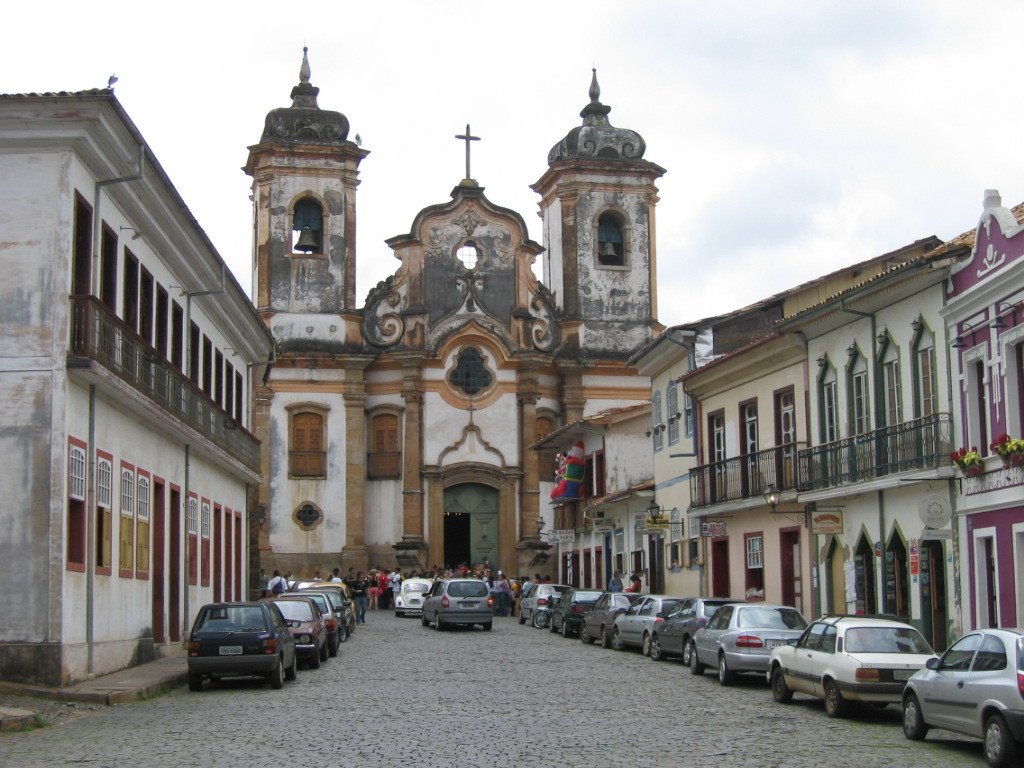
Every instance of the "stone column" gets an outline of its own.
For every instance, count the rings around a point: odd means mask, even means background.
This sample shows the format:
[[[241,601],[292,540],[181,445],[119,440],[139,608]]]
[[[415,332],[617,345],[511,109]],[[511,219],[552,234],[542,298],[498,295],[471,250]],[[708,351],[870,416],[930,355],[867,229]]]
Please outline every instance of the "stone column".
[[[537,378],[527,379],[521,378],[519,395],[522,429],[521,456],[522,476],[520,488],[520,511],[518,531],[518,539],[536,538],[536,521],[539,516],[539,465],[537,452],[529,447],[537,441],[536,430]]]
[[[269,537],[271,508],[269,486],[271,478],[271,455],[272,449],[270,427],[270,414],[273,392],[270,387],[258,386],[254,389],[252,411],[252,432],[261,442],[260,470],[264,481],[258,486],[252,487],[248,497],[248,511],[247,518],[250,529],[250,569],[255,569],[254,573],[259,574],[260,554],[270,551]],[[256,519],[262,519],[262,524],[257,526]],[[254,538],[256,547],[251,546]],[[255,528],[255,538],[251,535]]]
[[[581,256],[578,252],[577,244],[576,207],[577,199],[575,195],[560,197],[562,244],[562,277],[563,283],[562,298],[565,315],[569,318],[578,318],[580,314],[579,295],[579,260]]]
[[[424,478],[428,485],[427,492],[427,515],[428,519],[427,542],[428,546],[426,567],[432,567],[436,564],[444,566],[444,490],[441,480],[439,471],[435,471]]]
[[[502,480],[502,485],[499,491],[499,509],[501,513],[499,517],[499,564],[506,574],[514,573],[517,566],[516,512],[516,499],[515,486],[518,472],[506,472]]]
[[[343,392],[345,412],[346,455],[346,486],[345,499],[346,521],[346,540],[342,559],[345,566],[365,570],[368,565],[365,543],[365,496],[366,474],[366,425],[365,406],[366,396],[360,368],[358,379],[346,381]]]

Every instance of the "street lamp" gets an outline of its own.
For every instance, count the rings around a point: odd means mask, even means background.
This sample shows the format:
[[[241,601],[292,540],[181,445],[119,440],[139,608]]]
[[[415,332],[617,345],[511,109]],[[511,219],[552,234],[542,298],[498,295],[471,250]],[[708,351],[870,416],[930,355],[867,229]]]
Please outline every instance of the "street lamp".
[[[763,494],[764,501],[771,507],[773,513],[775,513],[777,505],[779,504],[781,497],[781,492],[770,483],[766,488]]]
[[[652,524],[656,525],[660,523],[661,513],[662,511],[653,498],[652,498],[646,510],[650,521]]]

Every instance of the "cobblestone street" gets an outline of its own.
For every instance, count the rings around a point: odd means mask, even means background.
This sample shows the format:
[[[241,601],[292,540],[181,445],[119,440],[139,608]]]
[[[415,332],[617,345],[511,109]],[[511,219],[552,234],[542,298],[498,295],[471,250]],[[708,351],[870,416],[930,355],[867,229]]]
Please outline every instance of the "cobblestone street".
[[[276,692],[263,683],[229,682],[199,694],[183,688],[151,701],[108,708],[64,724],[0,736],[0,764],[6,768],[26,766],[320,766],[432,766],[546,768],[553,766],[852,766],[881,765],[918,766],[983,765],[979,743],[934,730],[924,743],[910,743],[901,732],[898,707],[879,712],[857,712],[847,721],[828,720],[819,702],[798,696],[791,706],[776,705],[760,678],[745,678],[732,688],[721,688],[711,675],[695,679],[678,661],[655,663],[631,651],[619,653],[516,624],[515,619],[496,619],[492,633],[474,629],[441,633],[422,627],[418,619],[398,619],[388,612],[369,613],[368,623],[318,671],[301,670],[297,681]]]

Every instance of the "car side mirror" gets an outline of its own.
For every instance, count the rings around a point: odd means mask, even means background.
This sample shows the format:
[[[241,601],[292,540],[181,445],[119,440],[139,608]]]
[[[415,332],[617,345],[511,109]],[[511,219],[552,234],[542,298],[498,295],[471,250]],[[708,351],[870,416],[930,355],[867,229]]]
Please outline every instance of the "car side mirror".
[[[795,647],[798,643],[799,642],[799,638],[792,638],[787,640],[787,645]]]
[[[939,657],[931,657],[925,662],[925,667],[930,670],[934,670],[938,669],[939,663]]]

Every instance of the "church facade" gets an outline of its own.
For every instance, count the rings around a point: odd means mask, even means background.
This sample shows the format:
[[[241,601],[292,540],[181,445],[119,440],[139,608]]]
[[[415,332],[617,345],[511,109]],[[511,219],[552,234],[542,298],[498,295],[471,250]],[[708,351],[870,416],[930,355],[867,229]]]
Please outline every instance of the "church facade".
[[[654,249],[656,181],[665,170],[644,158],[645,144],[638,133],[612,126],[594,74],[582,121],[551,149],[543,175],[531,188],[539,194],[544,244],[531,240],[521,214],[491,202],[468,171],[447,200],[421,209],[406,232],[386,241],[401,265],[357,306],[355,296],[358,167],[368,152],[349,139],[346,116],[320,108],[305,54],[290,107],[270,111],[260,142],[250,148],[246,171],[253,179],[255,249],[254,302],[276,342],[276,361],[255,391],[254,431],[262,442],[263,483],[253,494],[252,571],[279,569],[297,574],[396,565],[409,570],[484,561],[513,572],[533,572],[550,554],[537,532],[553,522],[549,491],[555,470],[547,456],[530,447],[559,426],[598,412],[650,400],[650,381],[627,363],[631,353],[658,334]],[[538,280],[532,266],[540,257],[544,280]]]

